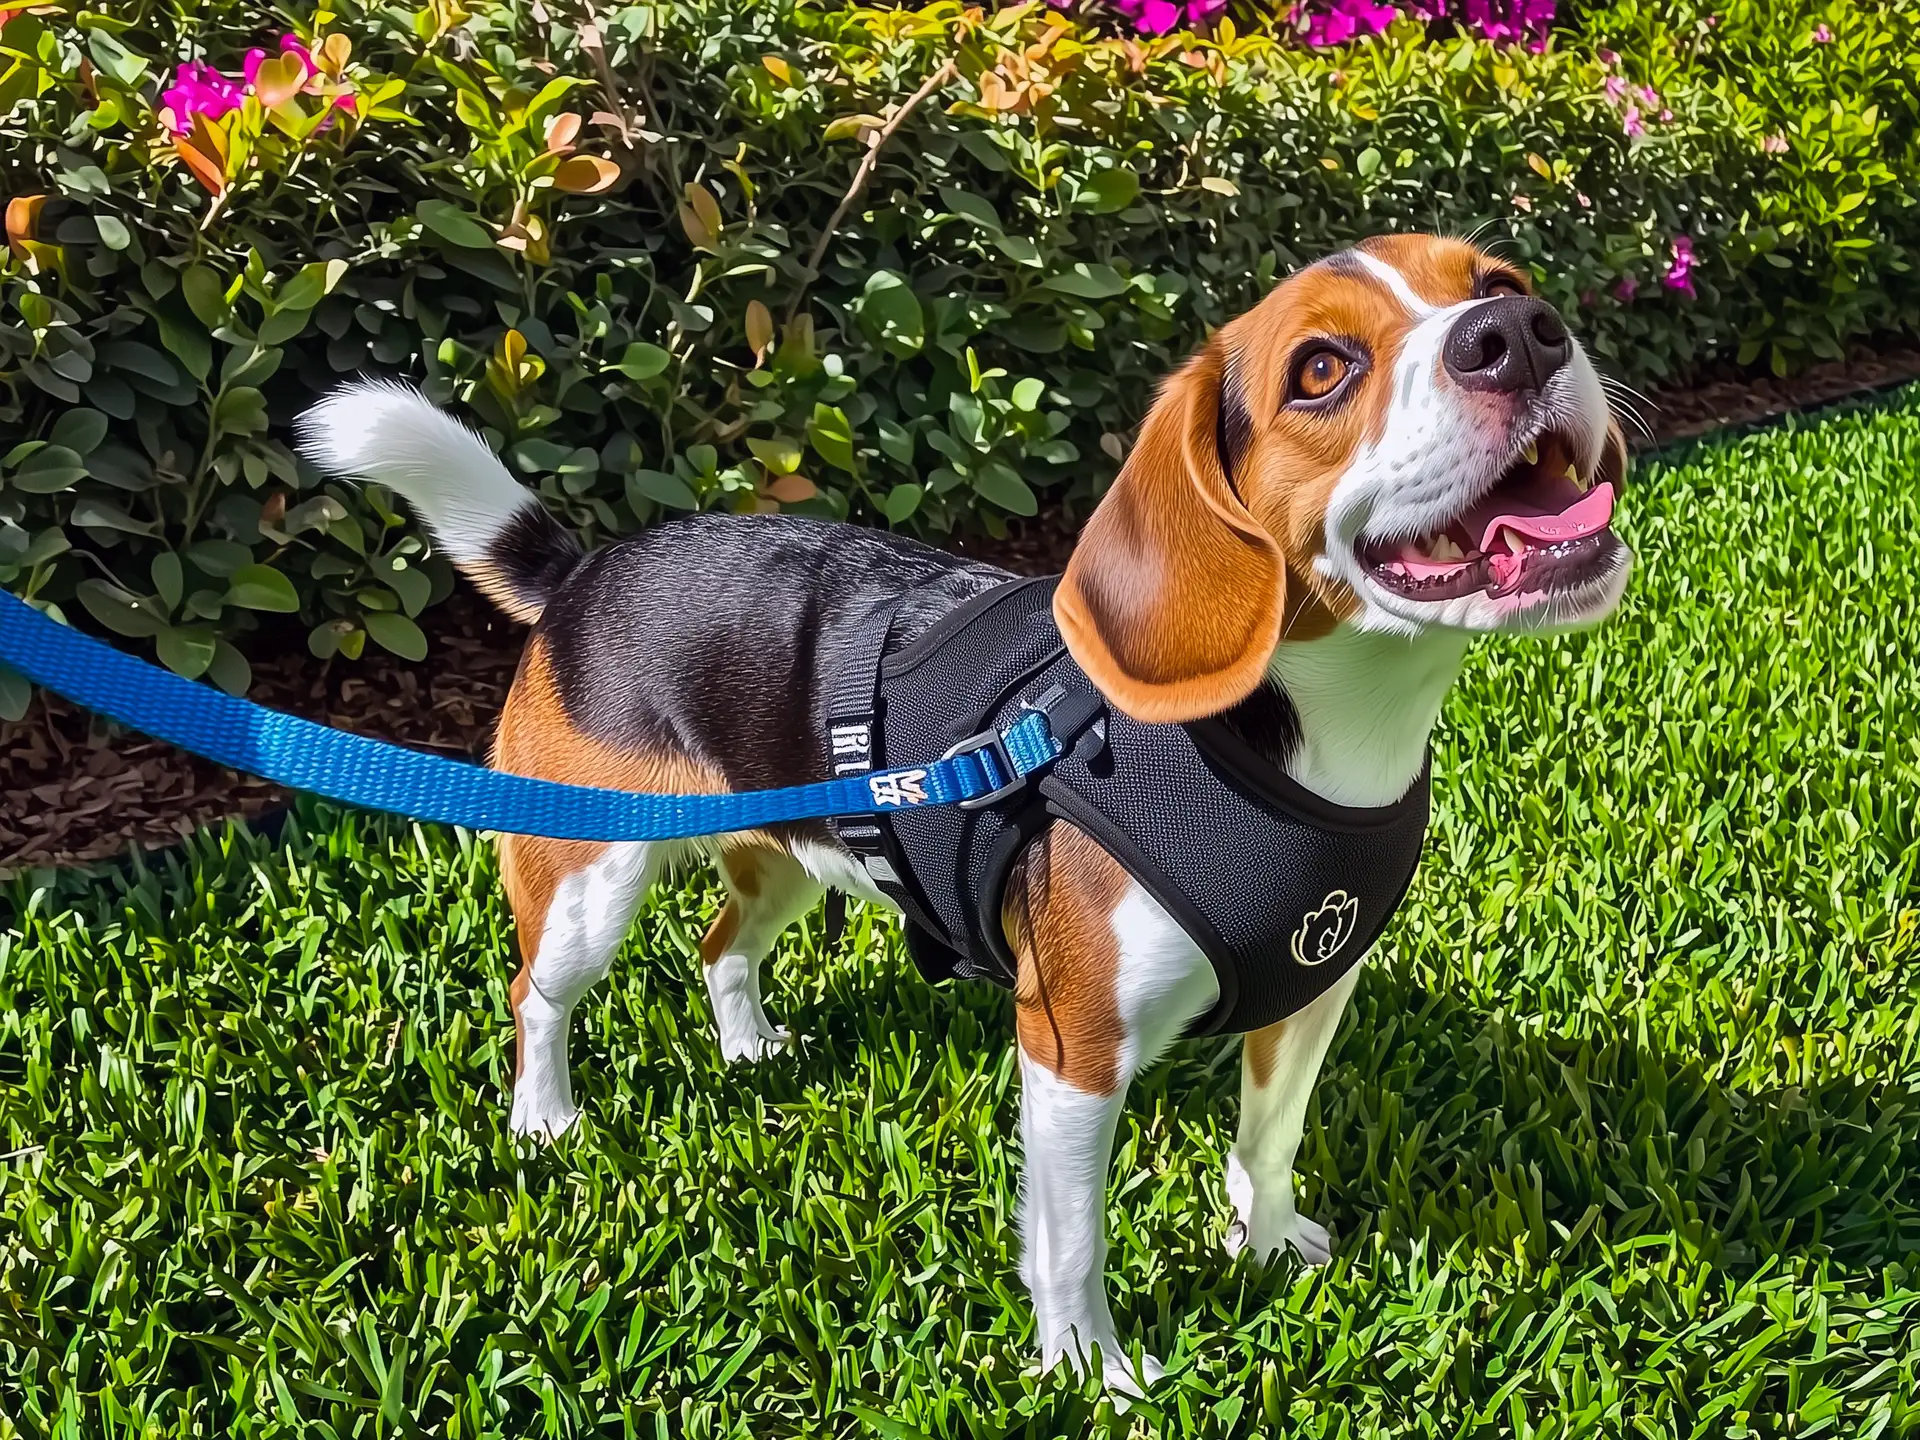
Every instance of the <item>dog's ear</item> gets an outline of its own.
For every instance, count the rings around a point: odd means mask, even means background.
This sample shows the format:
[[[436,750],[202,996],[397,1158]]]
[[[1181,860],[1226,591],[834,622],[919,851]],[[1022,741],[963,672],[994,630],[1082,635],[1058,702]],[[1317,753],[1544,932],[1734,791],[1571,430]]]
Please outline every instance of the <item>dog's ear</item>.
[[[1612,483],[1617,491],[1624,480],[1628,463],[1628,450],[1626,438],[1622,429],[1616,421],[1609,420],[1598,469],[1591,479],[1592,483]]]
[[[1145,722],[1180,722],[1218,713],[1243,699],[1260,683],[1279,636],[1284,603],[1285,562],[1274,540],[1246,508],[1232,478],[1245,457],[1252,428],[1232,362],[1217,338],[1164,386],[1118,479],[1088,521],[1054,598],[1055,617],[1072,656],[1109,701],[1128,714]]]

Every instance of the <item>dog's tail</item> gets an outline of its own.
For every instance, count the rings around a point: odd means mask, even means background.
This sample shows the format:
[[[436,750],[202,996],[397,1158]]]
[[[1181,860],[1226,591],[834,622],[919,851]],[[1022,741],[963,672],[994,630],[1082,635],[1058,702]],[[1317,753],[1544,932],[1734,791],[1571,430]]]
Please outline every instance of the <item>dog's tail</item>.
[[[457,567],[507,614],[531,624],[584,554],[578,539],[545,509],[534,494],[516,481],[482,438],[406,384],[366,378],[339,387],[302,415],[298,423],[301,452],[318,468],[331,474],[356,476],[388,486],[411,503],[433,537]]]

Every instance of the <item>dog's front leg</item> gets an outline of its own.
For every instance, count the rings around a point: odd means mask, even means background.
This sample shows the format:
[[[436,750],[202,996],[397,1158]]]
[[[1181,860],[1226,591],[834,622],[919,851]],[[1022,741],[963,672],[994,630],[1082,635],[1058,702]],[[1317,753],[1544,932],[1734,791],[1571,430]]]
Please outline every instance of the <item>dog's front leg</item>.
[[[1029,860],[1021,877],[1024,910],[1010,927],[1022,959],[1016,1001],[1022,1078],[1021,1125],[1026,1164],[1021,1212],[1023,1276],[1032,1294],[1042,1359],[1049,1367],[1063,1360],[1083,1374],[1098,1349],[1104,1379],[1117,1392],[1136,1393],[1162,1373],[1158,1361],[1146,1355],[1139,1370],[1115,1329],[1104,1286],[1106,1177],[1116,1128],[1131,1078],[1214,1002],[1218,991],[1210,965],[1175,922],[1113,861],[1076,831],[1057,825],[1050,844]]]
[[[1326,1228],[1297,1212],[1292,1168],[1302,1138],[1306,1109],[1326,1053],[1361,970],[1357,964],[1313,1003],[1282,1021],[1246,1036],[1243,1051],[1242,1111],[1237,1142],[1227,1161],[1226,1187],[1237,1214],[1226,1239],[1230,1255],[1249,1250],[1263,1262],[1290,1245],[1310,1264],[1323,1264],[1330,1258],[1332,1240]]]

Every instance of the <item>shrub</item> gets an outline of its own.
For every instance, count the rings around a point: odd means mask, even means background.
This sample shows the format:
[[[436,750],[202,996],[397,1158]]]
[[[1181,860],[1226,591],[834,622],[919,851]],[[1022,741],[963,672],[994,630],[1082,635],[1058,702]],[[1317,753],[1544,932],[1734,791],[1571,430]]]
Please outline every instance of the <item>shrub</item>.
[[[356,657],[368,639],[406,655],[425,646],[415,619],[451,582],[380,489],[322,481],[290,454],[284,425],[315,392],[358,370],[411,374],[482,422],[515,469],[590,538],[622,533],[676,508],[788,508],[939,533],[1089,501],[1111,473],[1153,382],[1206,333],[1292,265],[1382,229],[1492,227],[1622,379],[1657,378],[1734,349],[1784,368],[1870,329],[1915,328],[1916,65],[1890,9],[1732,4],[1716,19],[1678,5],[1613,4],[1538,54],[1399,22],[1377,39],[1327,52],[1222,24],[1211,37],[1105,38],[1046,8],[878,10],[704,0],[618,6],[584,26],[535,7],[434,0],[416,11],[349,4],[298,23],[228,0],[164,7],[140,0],[108,12],[13,12],[0,33],[9,256],[0,275],[0,581],[50,607],[146,642],[175,670],[244,688],[243,643],[265,614],[297,615],[316,655]]]

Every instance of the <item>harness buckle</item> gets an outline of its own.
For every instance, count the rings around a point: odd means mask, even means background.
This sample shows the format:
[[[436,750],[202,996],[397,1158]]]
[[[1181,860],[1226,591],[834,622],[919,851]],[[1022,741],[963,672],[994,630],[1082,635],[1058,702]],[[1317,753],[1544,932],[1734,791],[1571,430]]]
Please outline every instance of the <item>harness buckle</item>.
[[[1005,783],[983,794],[958,801],[956,806],[963,810],[975,810],[987,807],[1019,791],[1025,786],[1028,776],[1020,771],[999,730],[987,729],[959,741],[942,755],[942,761],[969,754],[984,754],[987,758],[981,762],[984,770],[990,764],[998,766],[1000,774],[1010,777]]]

